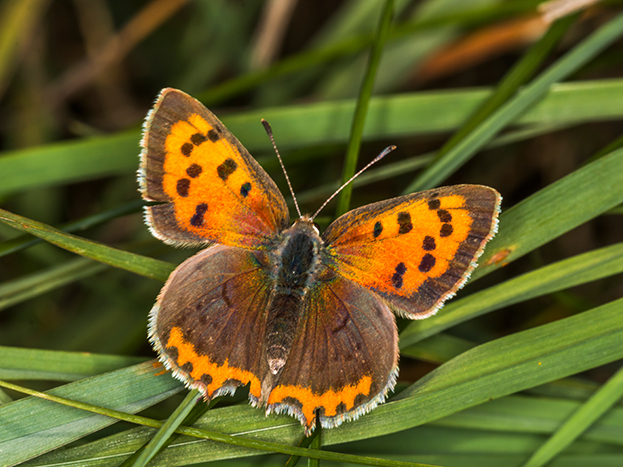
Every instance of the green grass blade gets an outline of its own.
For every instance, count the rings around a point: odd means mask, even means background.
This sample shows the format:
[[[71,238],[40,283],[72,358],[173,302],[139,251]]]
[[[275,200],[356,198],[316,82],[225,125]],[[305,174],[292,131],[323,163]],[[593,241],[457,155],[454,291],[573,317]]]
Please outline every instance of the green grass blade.
[[[82,352],[53,351],[49,350],[29,349],[0,346],[0,380],[40,380],[63,381],[73,381],[98,374],[119,369],[129,365],[137,364],[146,360],[141,357],[129,357],[112,355],[94,354]]]
[[[505,76],[492,93],[465,123],[443,146],[435,157],[435,162],[439,160],[496,110],[500,107],[527,81],[531,78],[538,68],[549,55],[554,47],[577,19],[577,15],[572,15],[555,22],[546,33]]]
[[[393,16],[394,0],[386,0],[383,9],[376,33],[363,81],[357,101],[351,128],[342,177],[342,184],[346,183],[355,174],[365,121],[374,85],[376,75],[378,71],[384,46],[388,36]],[[337,216],[343,214],[349,210],[353,186],[348,184],[342,191],[338,199]]]
[[[604,384],[600,390],[576,411],[554,434],[551,438],[536,451],[524,465],[524,467],[541,467],[547,463],[567,447],[599,418],[603,416],[623,395],[623,367]],[[623,440],[618,440],[623,444]]]
[[[115,419],[91,413],[33,397],[28,397],[0,406],[0,465],[13,465],[74,441],[115,422]],[[136,413],[168,397],[181,389],[180,384],[168,375],[156,376],[163,368],[153,368],[153,362],[146,362],[138,365],[82,380],[53,389],[49,393],[63,397],[115,409],[130,413]]]
[[[481,277],[518,258],[585,222],[601,214],[623,202],[623,150],[619,150],[578,170],[550,185],[502,213],[500,217],[500,233],[492,239],[480,260],[480,267],[475,270],[471,280]]]
[[[619,300],[575,316],[499,339],[474,348],[438,368],[392,400],[356,421],[322,433],[324,446],[393,433],[439,419],[481,403],[565,377],[623,358],[623,322],[620,318],[623,308],[623,300]],[[282,443],[293,444],[299,440],[302,430],[298,422],[287,416],[264,416],[262,412],[247,405],[212,410],[206,413],[195,426],[202,428]],[[77,465],[102,456],[112,456],[138,449],[150,436],[150,432],[140,431],[131,436],[124,434],[95,442],[90,445],[50,455],[47,461]],[[166,465],[185,459],[195,462],[254,455],[255,451],[211,442],[191,444],[189,438],[183,436],[153,460],[153,465]]]
[[[223,397],[218,397],[213,399],[207,404],[195,404],[193,408],[183,421],[183,425],[187,426],[191,426],[208,410],[217,404]],[[132,467],[147,445],[152,442],[153,438],[151,438],[147,443],[140,448],[131,456],[126,458],[118,467]],[[159,452],[165,449],[169,445],[179,438],[181,435],[177,433],[173,433],[161,446]],[[189,393],[185,400],[186,400],[193,396]],[[130,430],[132,431],[141,430],[141,429]]]
[[[322,444],[322,426],[318,423],[316,423],[316,429],[314,433],[314,436],[310,444],[310,449],[320,449]],[[320,467],[320,459],[310,458],[308,460],[308,467]]]
[[[431,423],[431,426],[440,426],[473,430],[484,430],[491,432],[547,434],[555,433],[559,427],[586,403],[579,401],[559,398],[537,397],[532,397],[521,395],[512,395],[479,405]],[[603,417],[583,434],[584,440],[588,440],[621,446],[623,442],[623,408],[613,408],[607,415]]]
[[[325,64],[340,58],[360,52],[371,46],[374,41],[374,34],[352,35],[349,30],[350,35],[346,37],[340,37],[337,41],[332,37],[330,43],[283,59],[270,65],[268,68],[250,72],[217,85],[199,95],[198,98],[207,105],[211,106],[257,87],[269,81],[308,69],[318,68]],[[389,33],[388,41],[397,41],[409,36],[446,26],[469,27],[473,25],[480,25],[488,20],[492,22],[523,13],[529,13],[539,4],[540,0],[519,1],[482,7],[457,13],[451,12],[442,16],[412,21],[395,25]]]
[[[164,282],[175,267],[169,263],[109,247],[99,243],[66,233],[45,224],[22,217],[4,210],[0,210],[0,220],[10,226],[38,237],[67,250],[88,258],[147,277]]]
[[[303,456],[320,459],[348,462],[355,464],[394,467],[434,467],[416,463],[418,464],[401,461],[390,461],[353,455],[313,450],[290,446],[278,443],[268,442],[233,436],[217,432],[189,427],[179,426],[175,432],[200,439],[213,440],[219,443],[264,451]],[[0,381],[0,386],[30,395],[34,397],[66,407],[77,409],[87,412],[154,428],[162,428],[164,423],[150,418],[131,414],[121,411],[98,406],[87,402],[83,402],[66,398],[49,393],[44,393],[6,382]]]
[[[437,333],[463,322],[498,309],[551,293],[569,288],[623,272],[623,242],[569,258],[532,271],[494,286],[449,303],[437,315],[425,320],[411,322],[400,334],[400,347],[406,348]]]
[[[68,232],[72,232],[84,230],[97,225],[102,224],[118,217],[138,211],[145,204],[142,200],[136,199],[118,207],[67,223],[59,229]],[[43,241],[37,238],[33,239],[31,235],[25,235],[2,242],[0,242],[0,257],[31,247]]]
[[[438,333],[425,339],[420,340],[413,344],[400,349],[401,357],[409,357],[433,363],[443,363],[476,346],[475,344],[464,339],[443,333]]]
[[[544,96],[553,84],[562,80],[584,65],[620,37],[623,30],[623,14],[620,14],[589,37],[559,60],[537,78],[521,92],[483,122],[473,131],[447,153],[444,157],[434,164],[413,182],[404,192],[408,193],[434,187],[459,167],[481,148],[496,134]]]
[[[0,284],[0,310],[4,309],[73,282],[96,274],[106,269],[106,265],[82,258],[78,258],[67,262]]]
[[[110,136],[100,136],[77,141],[56,143],[45,146],[5,152],[0,160],[0,171],[3,175],[3,182],[0,191],[2,195],[24,191],[30,189],[126,173],[137,170],[138,162],[140,132],[135,130]]]
[[[201,399],[200,393],[196,390],[191,390],[182,402],[171,415],[140,454],[134,463],[134,467],[145,467],[161,450],[174,432],[178,428]]]
[[[0,186],[0,195],[9,195],[34,189],[121,174],[132,175],[137,170],[140,134],[138,130],[121,134],[59,143],[16,151],[5,151],[0,158],[0,171],[3,175],[3,182]],[[262,117],[271,122],[280,148],[300,148],[319,144],[346,143],[354,109],[354,101],[346,100],[255,110],[228,116],[222,119],[227,126],[252,153],[258,150],[270,150],[270,143],[259,122]],[[486,90],[453,90],[375,97],[371,99],[364,130],[364,140],[386,139],[390,140],[408,135],[426,134],[452,131],[459,127],[490,93]],[[567,125],[593,121],[616,120],[623,118],[623,109],[612,96],[623,94],[623,78],[599,81],[579,82],[555,85],[540,103],[528,111],[518,120],[518,124]]]
[[[604,361],[615,361],[623,356],[623,348],[620,344],[623,333],[623,320],[619,319],[623,308],[623,299],[565,319],[525,331],[484,344],[464,353],[438,368],[398,395],[398,399],[380,407],[362,420],[365,425],[358,431],[379,434],[381,425],[390,432],[436,419],[442,416],[479,404],[489,398],[493,399],[580,372],[585,368],[601,365]],[[341,439],[348,438],[347,433],[354,429],[353,424],[348,424],[339,433]],[[601,357],[595,354],[601,351],[606,352]],[[330,431],[326,437],[334,439]],[[391,429],[385,423],[395,424]],[[383,413],[388,412],[386,420]]]

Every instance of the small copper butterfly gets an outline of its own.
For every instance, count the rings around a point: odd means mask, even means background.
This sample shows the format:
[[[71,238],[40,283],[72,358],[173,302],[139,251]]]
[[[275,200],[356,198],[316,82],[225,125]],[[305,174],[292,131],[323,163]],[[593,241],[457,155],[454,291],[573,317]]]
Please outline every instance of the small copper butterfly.
[[[346,420],[353,420],[382,403],[395,384],[398,371],[398,336],[394,314],[415,320],[431,316],[465,283],[486,243],[495,234],[501,196],[492,188],[474,185],[449,186],[386,200],[352,210],[334,221],[321,236],[310,216],[302,216],[290,225],[287,204],[274,182],[226,127],[198,101],[177,89],[163,89],[145,122],[139,177],[143,199],[162,203],[146,207],[146,220],[153,235],[171,245],[208,247],[184,262],[170,275],[150,313],[149,337],[163,364],[188,387],[199,390],[206,400],[235,391],[237,387],[248,385],[250,402],[270,412],[287,413],[300,420],[308,436],[314,428],[317,416],[323,427],[336,427]]]

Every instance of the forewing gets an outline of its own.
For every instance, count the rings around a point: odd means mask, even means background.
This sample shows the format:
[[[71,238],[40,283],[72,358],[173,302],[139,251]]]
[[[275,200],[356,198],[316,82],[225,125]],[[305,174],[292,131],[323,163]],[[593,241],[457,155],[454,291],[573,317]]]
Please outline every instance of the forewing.
[[[495,234],[501,197],[493,188],[475,185],[458,185],[426,191],[365,206],[346,213],[329,226],[323,235],[330,257],[328,262],[337,273],[374,291],[389,302],[396,311],[409,318],[421,319],[435,313],[467,280],[487,242]]]
[[[286,202],[274,182],[241,144],[210,111],[195,99],[176,89],[167,88],[162,91],[145,123],[139,177],[142,195],[145,200],[165,203],[146,208],[148,223],[155,236],[170,244],[194,244],[217,243],[234,246],[260,248],[290,224]]]
[[[342,277],[336,276],[328,280],[320,280],[310,288],[289,356],[276,385],[268,397],[268,411],[287,413],[296,417],[305,425],[307,435],[313,430],[317,412],[323,427],[337,426],[345,420],[352,420],[369,411],[383,401],[388,391],[392,389],[396,381],[398,353],[398,337],[394,317],[387,304],[374,294],[357,284]]]
[[[270,285],[260,252],[215,244],[184,262],[171,274],[150,314],[149,336],[164,365],[189,388],[198,389],[207,400],[224,393],[233,393],[236,387],[250,383],[250,398],[256,403],[261,394],[261,357],[266,325],[266,306],[270,290]]]

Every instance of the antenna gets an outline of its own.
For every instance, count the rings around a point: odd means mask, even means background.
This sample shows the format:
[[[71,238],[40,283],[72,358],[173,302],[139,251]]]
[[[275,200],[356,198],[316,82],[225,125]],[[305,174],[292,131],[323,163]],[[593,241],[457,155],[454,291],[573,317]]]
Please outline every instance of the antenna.
[[[289,188],[297,211],[299,218],[303,218],[295,195],[288,175],[281,157],[276,146],[273,136],[272,130],[270,125],[267,121],[262,118],[261,121],[270,139],[279,161],[287,182]]]
[[[327,199],[311,218],[312,221],[332,199],[357,177],[371,166],[382,159],[384,157],[391,152],[396,149],[396,145],[391,145],[386,148],[373,160],[369,163],[363,168],[354,175],[335,192]]]

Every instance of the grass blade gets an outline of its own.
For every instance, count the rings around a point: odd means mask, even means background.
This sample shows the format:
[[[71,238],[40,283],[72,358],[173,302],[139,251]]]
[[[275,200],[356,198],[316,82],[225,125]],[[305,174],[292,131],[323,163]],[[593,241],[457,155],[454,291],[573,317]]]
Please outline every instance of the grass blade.
[[[8,225],[24,232],[34,235],[62,248],[88,258],[147,277],[161,281],[165,280],[175,267],[169,263],[109,247],[99,243],[69,234],[52,227],[0,209],[0,220]]]
[[[619,300],[575,316],[499,339],[479,346],[444,364],[392,400],[359,419],[323,433],[323,445],[330,445],[393,433],[439,419],[481,403],[565,377],[618,359],[623,358],[623,322],[620,318],[623,308],[623,300]],[[281,443],[295,444],[300,438],[302,430],[298,422],[287,416],[264,416],[261,412],[247,405],[210,410],[198,421],[197,427]],[[254,455],[256,451],[212,442],[191,443],[189,438],[183,436],[152,461],[153,465],[164,466],[186,459],[196,462]],[[76,465],[87,463],[91,459],[115,455],[137,449],[152,435],[143,429],[130,436],[122,434],[81,447],[50,455],[46,461]]]
[[[467,121],[443,146],[435,157],[434,162],[438,161],[489,116],[506,102],[525,82],[529,80],[577,18],[577,15],[572,15],[555,22],[546,33],[505,76],[493,92]]]
[[[569,258],[532,271],[497,285],[475,293],[446,305],[440,313],[426,320],[411,322],[400,334],[400,346],[404,349],[420,341],[458,324],[498,309],[551,293],[569,288],[623,272],[623,242]]]
[[[106,269],[106,265],[82,258],[78,258],[67,262],[0,284],[0,310],[4,309],[73,282],[96,274]]]
[[[39,380],[62,381],[72,381],[118,369],[143,362],[145,359],[141,357],[132,357],[75,352],[29,349],[0,346],[0,380]]]
[[[34,189],[122,174],[134,176],[137,166],[138,144],[141,133],[137,130],[115,135],[58,143],[16,151],[5,151],[0,158],[0,172],[3,176],[0,195],[9,195]],[[230,115],[222,119],[226,125],[252,153],[259,150],[270,150],[270,143],[259,122],[261,118],[267,119],[278,134],[279,147],[292,149],[321,144],[346,143],[354,109],[354,100],[345,100],[256,110]],[[408,135],[428,134],[452,131],[459,127],[490,93],[487,89],[425,92],[371,98],[364,130],[364,140],[385,139],[391,140]],[[524,114],[516,123],[522,124],[568,125],[595,121],[622,119],[623,111],[614,96],[623,94],[623,78],[609,80],[566,83],[553,86],[544,99]]]
[[[196,390],[191,390],[187,395],[184,400],[176,409],[162,426],[140,454],[133,464],[134,467],[145,467],[160,451],[165,445],[171,436],[182,423],[201,399],[200,393]]]
[[[502,213],[500,217],[500,233],[492,239],[479,261],[481,266],[474,271],[472,280],[483,276],[516,259],[623,202],[623,150],[619,150],[586,166],[555,182]]]
[[[596,393],[571,416],[554,434],[551,438],[536,451],[524,465],[524,467],[540,467],[546,464],[569,445],[598,419],[604,415],[623,395],[623,367],[604,384],[600,390]]]
[[[365,121],[374,85],[376,74],[378,70],[384,46],[388,36],[392,20],[394,5],[394,0],[386,0],[383,9],[375,37],[367,67],[356,105],[350,133],[344,168],[342,175],[342,184],[346,183],[355,174]],[[337,216],[345,213],[349,208],[353,188],[352,183],[343,189],[338,199]]]
[[[562,80],[585,64],[617,39],[623,31],[623,14],[620,14],[559,60],[545,72],[537,78],[520,93],[483,122],[473,131],[454,147],[441,159],[412,182],[405,191],[407,193],[424,190],[435,186],[452,173],[481,148],[496,134],[544,96],[551,85]]]
[[[28,397],[0,406],[0,465],[13,465],[69,443],[97,430],[115,423],[115,419],[90,413],[70,407],[32,397]],[[167,375],[156,377],[157,373],[163,371],[153,367],[153,361],[79,381],[51,390],[51,394],[78,401],[86,402],[131,413],[136,413],[168,397],[181,389],[179,383]]]

